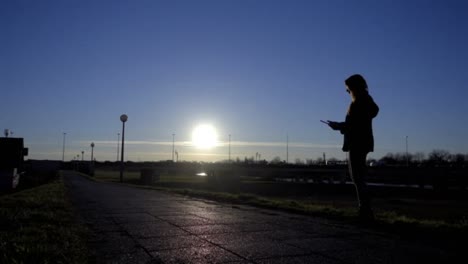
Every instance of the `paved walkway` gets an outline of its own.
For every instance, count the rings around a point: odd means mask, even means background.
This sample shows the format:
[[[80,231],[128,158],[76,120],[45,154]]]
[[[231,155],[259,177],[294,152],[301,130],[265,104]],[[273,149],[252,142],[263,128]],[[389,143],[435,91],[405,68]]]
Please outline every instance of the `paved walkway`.
[[[90,242],[93,258],[98,263],[326,263],[446,263],[451,256],[443,250],[404,240],[395,235],[379,232],[321,218],[304,216],[240,205],[234,205],[196,199],[150,190],[122,186],[118,184],[93,182],[72,172],[64,172],[64,178],[73,200],[83,219],[93,232]]]

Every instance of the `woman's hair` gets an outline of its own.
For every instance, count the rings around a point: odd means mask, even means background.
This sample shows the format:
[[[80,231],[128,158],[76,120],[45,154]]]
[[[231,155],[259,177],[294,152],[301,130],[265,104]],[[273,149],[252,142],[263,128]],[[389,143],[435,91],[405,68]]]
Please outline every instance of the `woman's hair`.
[[[365,79],[359,74],[354,74],[346,79],[345,82],[345,83],[351,91],[355,93],[368,92],[368,87]]]

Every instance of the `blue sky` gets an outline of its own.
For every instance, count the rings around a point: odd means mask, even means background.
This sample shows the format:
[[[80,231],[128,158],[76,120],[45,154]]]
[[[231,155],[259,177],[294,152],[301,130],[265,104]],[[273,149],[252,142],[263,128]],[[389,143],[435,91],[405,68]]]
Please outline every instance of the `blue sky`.
[[[464,86],[468,70],[467,1],[245,1],[91,1],[75,0],[53,1],[24,1],[2,0],[0,4],[0,87],[1,91],[0,128],[9,128],[19,137],[24,137],[32,159],[61,159],[63,132],[67,132],[66,159],[70,160],[83,151],[89,156],[91,142],[96,142],[95,155],[98,160],[115,160],[117,153],[117,134],[121,129],[120,115],[124,113],[130,117],[126,125],[126,160],[171,160],[173,132],[180,160],[220,160],[229,158],[226,143],[230,133],[232,138],[232,157],[254,156],[257,151],[268,161],[278,155],[286,160],[286,138],[290,137],[289,160],[317,158],[324,152],[330,157],[345,158],[341,150],[342,136],[320,123],[320,119],[343,120],[349,103],[343,82],[350,74],[361,73],[367,79],[371,94],[382,110],[373,123],[377,150],[369,156],[378,158],[389,152],[404,152],[406,135],[409,142],[409,151],[427,153],[434,149],[444,149],[454,153],[468,153],[467,90]],[[193,128],[202,123],[214,124],[219,134],[220,146],[209,150],[201,150],[189,145]]]

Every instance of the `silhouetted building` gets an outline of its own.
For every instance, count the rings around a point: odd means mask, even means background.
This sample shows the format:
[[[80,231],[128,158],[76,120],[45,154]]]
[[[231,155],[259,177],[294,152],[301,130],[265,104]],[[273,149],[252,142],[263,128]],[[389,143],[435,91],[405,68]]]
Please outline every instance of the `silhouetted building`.
[[[23,171],[24,156],[28,156],[28,149],[24,147],[23,142],[23,138],[6,138],[0,138],[0,190],[9,190],[15,188],[18,184],[20,175]]]

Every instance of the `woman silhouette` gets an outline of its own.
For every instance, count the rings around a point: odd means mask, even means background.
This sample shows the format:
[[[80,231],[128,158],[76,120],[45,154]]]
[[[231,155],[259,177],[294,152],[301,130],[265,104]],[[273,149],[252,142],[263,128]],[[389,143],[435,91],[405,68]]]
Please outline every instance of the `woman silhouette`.
[[[367,175],[366,158],[368,153],[374,151],[374,142],[372,126],[372,119],[376,117],[380,109],[368,92],[368,87],[364,78],[360,74],[355,74],[345,80],[346,90],[351,95],[351,102],[346,117],[345,122],[338,122],[328,121],[328,125],[334,130],[339,130],[344,136],[343,152],[349,152],[349,161],[348,159],[349,172],[355,186],[356,190],[360,218],[364,220],[372,220],[374,217],[371,207],[371,198],[365,180]]]

